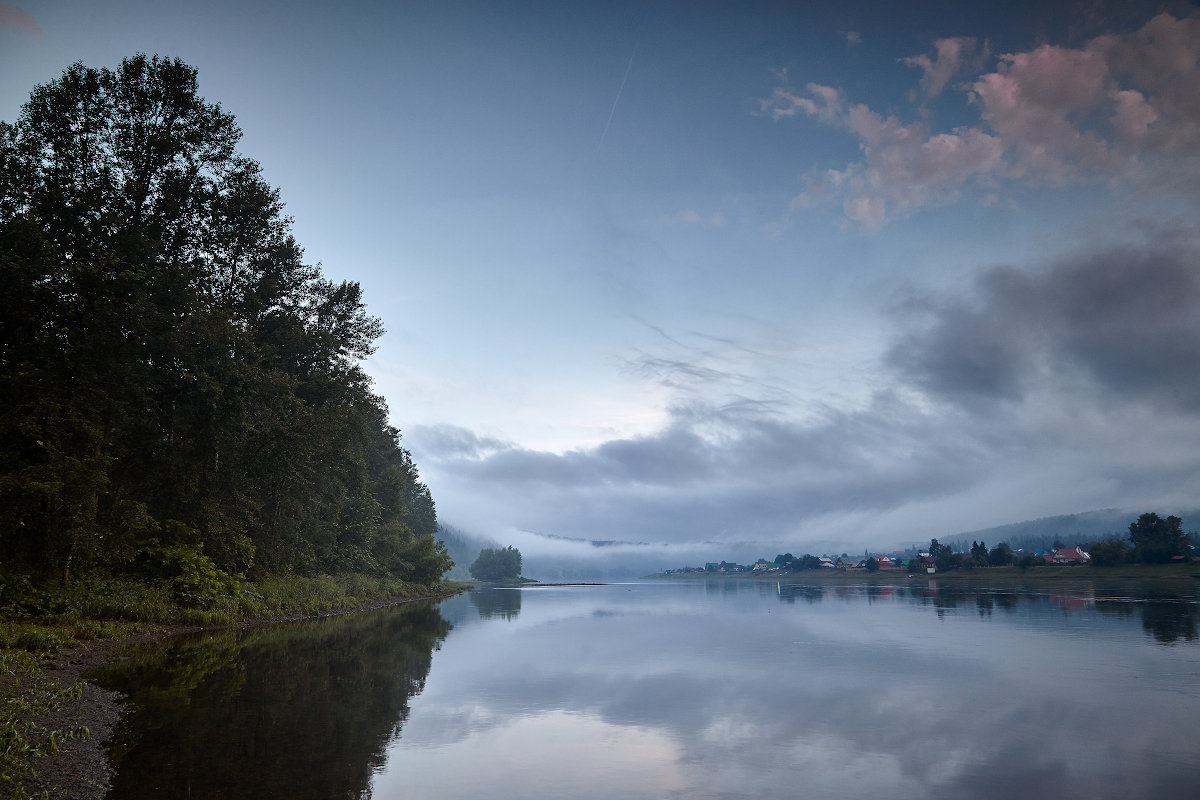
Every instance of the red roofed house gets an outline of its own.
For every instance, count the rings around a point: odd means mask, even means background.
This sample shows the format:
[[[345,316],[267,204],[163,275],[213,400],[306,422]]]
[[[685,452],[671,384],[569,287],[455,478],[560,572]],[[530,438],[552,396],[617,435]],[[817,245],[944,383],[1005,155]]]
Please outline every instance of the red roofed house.
[[[1053,563],[1058,564],[1072,564],[1077,565],[1090,563],[1090,555],[1076,547],[1056,549],[1049,560]]]

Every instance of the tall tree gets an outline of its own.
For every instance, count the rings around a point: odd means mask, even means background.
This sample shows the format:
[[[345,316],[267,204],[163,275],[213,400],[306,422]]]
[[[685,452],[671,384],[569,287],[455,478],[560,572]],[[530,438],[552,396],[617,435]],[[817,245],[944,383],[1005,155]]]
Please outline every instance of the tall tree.
[[[1146,563],[1164,563],[1177,556],[1186,554],[1187,536],[1182,529],[1182,519],[1175,516],[1161,518],[1155,513],[1145,513],[1129,526],[1129,538],[1133,548],[1134,559]]]
[[[113,70],[73,65],[59,79],[35,88],[15,124],[0,123],[0,289],[7,301],[0,332],[0,560],[68,579],[73,567],[133,568],[164,547],[188,548],[224,571],[361,569],[424,580],[439,577],[449,560],[436,543],[434,505],[359,362],[371,353],[383,326],[366,312],[358,283],[332,283],[304,261],[277,191],[264,182],[259,165],[236,151],[240,133],[232,116],[198,95],[196,70],[178,60],[137,55]]]

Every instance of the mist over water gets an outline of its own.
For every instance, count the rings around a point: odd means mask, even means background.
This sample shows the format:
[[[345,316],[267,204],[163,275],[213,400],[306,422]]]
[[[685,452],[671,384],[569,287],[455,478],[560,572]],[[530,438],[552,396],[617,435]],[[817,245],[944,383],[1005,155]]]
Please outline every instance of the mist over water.
[[[178,643],[148,651],[108,681],[131,695],[132,705],[113,750],[118,776],[112,798],[207,796],[425,798],[586,797],[981,797],[1066,798],[1191,797],[1200,774],[1200,758],[1191,745],[1200,704],[1199,600],[1192,582],[993,586],[921,580],[903,585],[798,584],[747,581],[669,582],[484,590],[447,599],[437,606],[404,607],[306,625]]]

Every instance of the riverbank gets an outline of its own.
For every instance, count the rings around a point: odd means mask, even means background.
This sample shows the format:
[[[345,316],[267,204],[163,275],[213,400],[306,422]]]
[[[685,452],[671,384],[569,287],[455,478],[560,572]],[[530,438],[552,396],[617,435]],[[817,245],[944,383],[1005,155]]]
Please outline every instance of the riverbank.
[[[309,619],[350,614],[455,594],[467,587],[447,581],[432,591],[412,596],[395,596],[317,611],[286,609],[272,615],[210,625],[178,623],[102,623],[90,621],[37,624],[6,622],[2,624],[4,647],[0,648],[0,784],[0,798],[68,798],[72,800],[99,800],[107,794],[111,774],[104,747],[119,717],[122,698],[95,685],[86,676],[92,670],[120,659],[120,651],[129,646],[150,643],[189,633],[268,626]]]
[[[1135,579],[1140,580],[1200,580],[1200,564],[1169,564],[1165,565],[1127,564],[1113,567],[1103,567],[1072,565],[1042,565],[1034,567],[994,567],[940,571],[930,574],[924,572],[914,573],[899,569],[883,569],[873,572],[862,569],[820,569],[795,572],[694,573],[652,574],[645,578],[659,580],[702,580],[816,582],[848,582],[903,583],[926,580],[949,581],[1023,581],[1084,579],[1089,580]]]

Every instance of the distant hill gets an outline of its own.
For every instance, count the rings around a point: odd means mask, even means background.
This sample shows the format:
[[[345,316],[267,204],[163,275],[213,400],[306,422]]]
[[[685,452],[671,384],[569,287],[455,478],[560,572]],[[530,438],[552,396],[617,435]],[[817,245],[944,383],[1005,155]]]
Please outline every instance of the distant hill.
[[[938,539],[944,544],[949,544],[957,550],[969,550],[972,541],[984,541],[990,548],[1005,542],[1014,550],[1041,550],[1051,548],[1057,540],[1068,546],[1084,545],[1112,536],[1123,537],[1128,534],[1129,525],[1142,513],[1152,510],[1163,516],[1171,514],[1182,517],[1185,531],[1200,529],[1200,510],[1181,511],[1177,509],[1145,509],[1136,511],[1124,509],[1102,509],[1072,514],[1051,516],[956,534]]]
[[[499,547],[499,544],[485,537],[480,537],[438,521],[437,530],[437,536],[446,546],[447,551],[454,562],[454,566],[447,574],[448,579],[465,580],[470,578],[469,567],[478,557],[481,550],[488,547]]]
[[[701,566],[708,561],[725,559],[750,564],[757,557],[772,559],[780,545],[750,542],[699,542],[690,547],[618,540],[588,540],[530,531],[524,531],[545,541],[576,544],[569,554],[539,555],[523,551],[523,575],[544,582],[610,581],[634,578],[681,566]],[[1159,509],[1106,509],[1046,517],[936,537],[941,543],[950,545],[958,552],[968,552],[973,541],[984,541],[989,548],[1005,542],[1014,550],[1032,551],[1050,549],[1057,540],[1068,546],[1085,545],[1112,536],[1126,537],[1130,525],[1141,513],[1152,510],[1163,516],[1174,514],[1184,519],[1184,531],[1200,530],[1200,510]],[[503,544],[439,522],[439,533],[455,563],[450,578],[469,579],[468,568],[484,547],[499,547]],[[920,550],[928,547],[929,541],[909,542],[909,549]],[[799,555],[809,551],[802,545],[781,548]],[[867,543],[851,548],[858,553]]]

